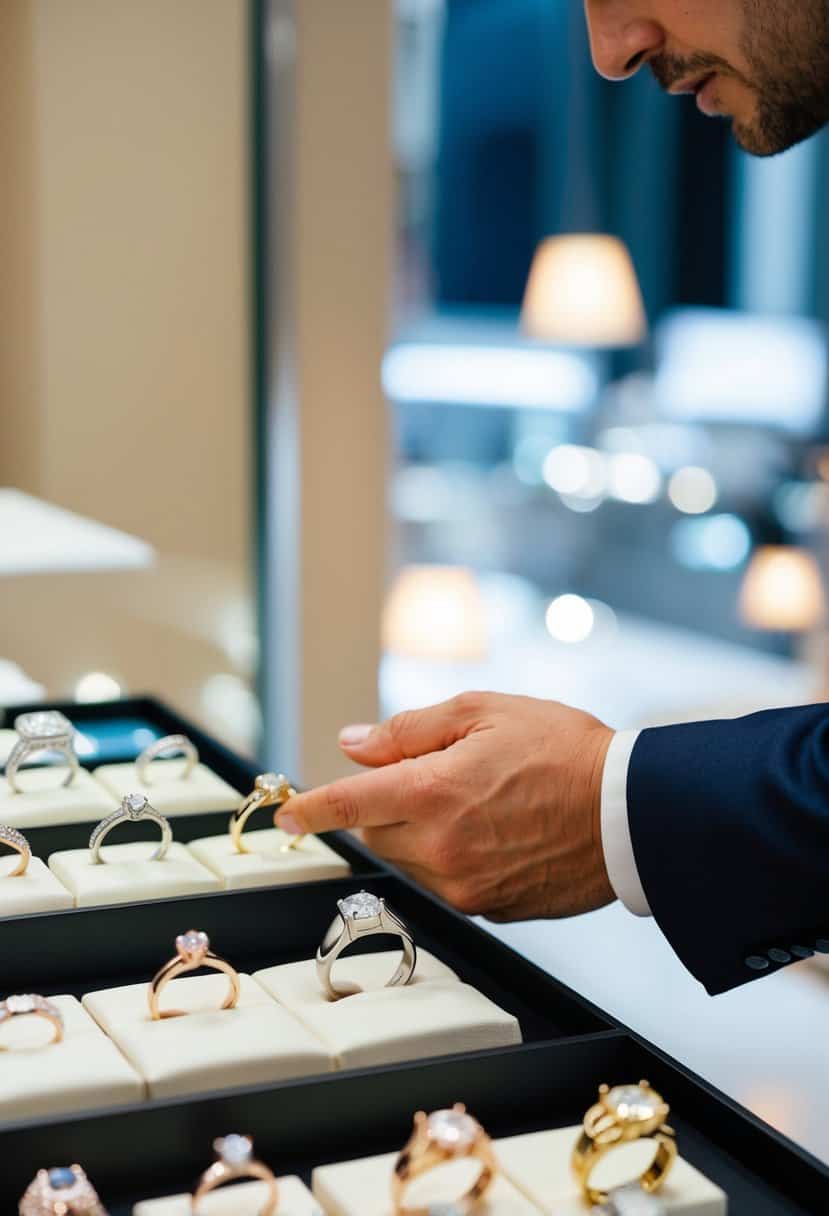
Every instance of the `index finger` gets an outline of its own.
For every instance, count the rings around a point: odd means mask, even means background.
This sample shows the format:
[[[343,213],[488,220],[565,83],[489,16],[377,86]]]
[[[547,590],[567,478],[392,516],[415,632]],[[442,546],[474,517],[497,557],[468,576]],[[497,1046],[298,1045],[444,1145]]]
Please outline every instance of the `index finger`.
[[[434,761],[423,759],[405,760],[373,770],[336,780],[331,783],[291,797],[277,814],[276,826],[292,834],[317,834],[328,831],[387,826],[412,821],[422,815],[423,768]]]

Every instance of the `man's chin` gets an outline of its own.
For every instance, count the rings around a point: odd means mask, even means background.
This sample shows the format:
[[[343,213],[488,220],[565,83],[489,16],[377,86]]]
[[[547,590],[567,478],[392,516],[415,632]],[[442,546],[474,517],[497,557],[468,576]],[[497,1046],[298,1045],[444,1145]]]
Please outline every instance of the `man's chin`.
[[[755,157],[768,158],[786,151],[816,134],[824,124],[799,113],[795,115],[777,111],[764,113],[760,111],[747,122],[734,118],[732,122],[733,135],[739,146],[746,152]]]

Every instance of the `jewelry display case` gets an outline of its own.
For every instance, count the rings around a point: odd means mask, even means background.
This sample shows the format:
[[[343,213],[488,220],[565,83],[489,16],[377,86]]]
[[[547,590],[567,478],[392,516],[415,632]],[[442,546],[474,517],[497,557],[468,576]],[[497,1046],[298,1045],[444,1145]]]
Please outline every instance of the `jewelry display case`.
[[[647,1078],[668,1101],[681,1157],[727,1194],[730,1216],[791,1216],[829,1211],[829,1169],[627,1028],[378,859],[349,835],[333,833],[324,842],[351,867],[350,877],[9,917],[0,921],[0,999],[14,992],[75,997],[148,982],[170,953],[172,940],[193,924],[208,933],[214,949],[248,977],[315,957],[339,901],[362,889],[384,899],[408,927],[417,945],[520,1026],[521,1043],[381,1065],[338,1068],[285,1080],[240,1082],[226,1071],[221,1086],[96,1109],[0,1119],[0,1211],[11,1212],[40,1168],[79,1162],[87,1172],[111,1216],[129,1216],[135,1204],[190,1191],[206,1162],[214,1138],[235,1130],[255,1138],[257,1155],[279,1175],[296,1175],[310,1185],[312,1172],[321,1166],[398,1151],[410,1136],[413,1112],[465,1103],[494,1139],[577,1126],[600,1086]],[[58,706],[93,745],[82,766],[131,762],[151,737],[183,732],[197,744],[202,762],[236,790],[249,791],[259,771],[151,698],[109,703]],[[35,856],[44,859],[57,850],[87,847],[92,824],[48,823],[26,832]],[[174,820],[177,839],[186,842],[222,832],[234,807]],[[364,953],[388,949],[388,939],[367,938]],[[138,825],[136,837],[158,842],[151,826]],[[175,1029],[186,1036],[187,1016]]]

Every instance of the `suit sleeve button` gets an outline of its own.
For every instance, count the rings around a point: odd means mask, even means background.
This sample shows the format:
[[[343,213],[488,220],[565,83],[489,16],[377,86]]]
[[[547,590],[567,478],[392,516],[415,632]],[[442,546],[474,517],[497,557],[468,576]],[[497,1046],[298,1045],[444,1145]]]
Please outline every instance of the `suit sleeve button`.
[[[758,972],[768,969],[770,964],[768,959],[759,955],[753,955],[745,958],[745,965],[749,968]]]
[[[790,947],[792,955],[793,955],[798,959],[806,959],[812,957],[815,953],[813,949],[800,945],[794,945]]]
[[[815,943],[815,949],[822,954],[829,954],[829,939],[825,938],[819,938]]]
[[[786,950],[778,948],[772,948],[767,952],[772,962],[779,964],[786,964],[792,962],[792,955]]]

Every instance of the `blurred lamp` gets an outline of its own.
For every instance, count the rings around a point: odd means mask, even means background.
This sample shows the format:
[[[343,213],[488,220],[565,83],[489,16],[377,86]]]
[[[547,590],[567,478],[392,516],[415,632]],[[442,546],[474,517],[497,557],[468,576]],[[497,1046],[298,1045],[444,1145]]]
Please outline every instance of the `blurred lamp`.
[[[647,323],[640,289],[632,261],[625,245],[612,236],[583,234],[547,238],[538,246],[530,272],[522,309],[522,326],[530,336],[563,345],[610,349],[636,346],[646,337]]]
[[[753,628],[781,632],[805,632],[818,626],[824,619],[826,604],[822,581],[818,565],[813,555],[800,547],[783,545],[764,545],[756,550],[747,570],[740,593],[740,610],[743,620]]]
[[[402,568],[388,593],[383,616],[383,644],[386,652],[409,657],[455,660],[478,660],[487,656],[488,635],[483,597],[479,583],[473,571],[462,567],[430,565],[413,565]]]

